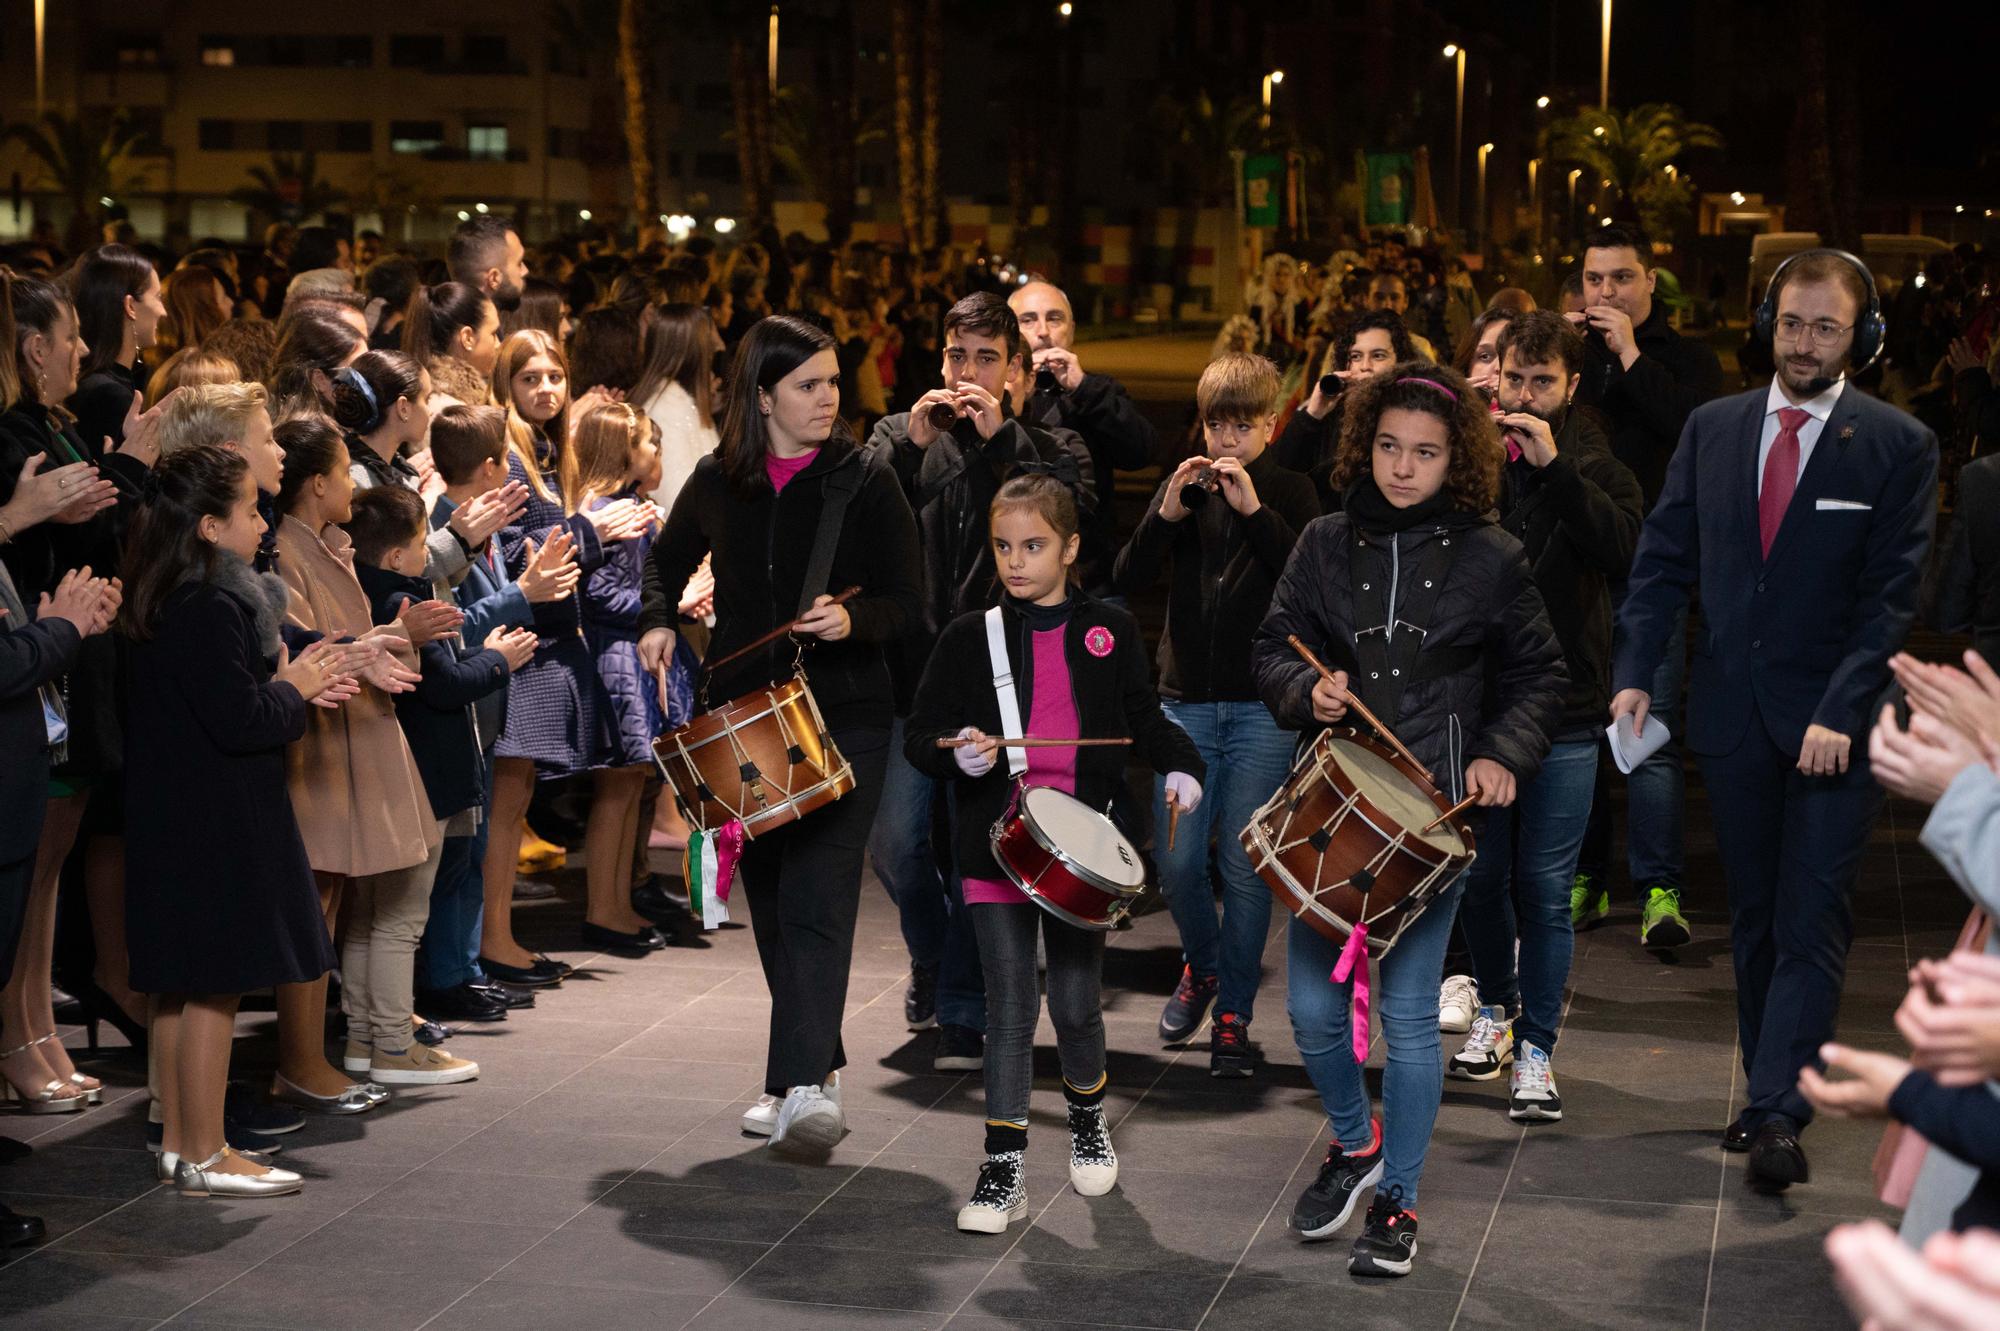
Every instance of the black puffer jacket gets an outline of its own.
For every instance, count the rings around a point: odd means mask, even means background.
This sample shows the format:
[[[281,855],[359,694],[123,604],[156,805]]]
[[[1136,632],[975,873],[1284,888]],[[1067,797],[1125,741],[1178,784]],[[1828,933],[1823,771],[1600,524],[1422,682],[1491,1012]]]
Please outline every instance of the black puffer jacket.
[[[1569,678],[1561,721],[1552,739],[1589,739],[1602,730],[1608,713],[1612,621],[1608,585],[1625,580],[1643,521],[1644,500],[1636,477],[1610,453],[1607,439],[1585,411],[1570,410],[1556,436],[1557,457],[1544,468],[1535,468],[1522,458],[1504,467],[1499,525],[1522,543],[1564,655]]]
[[[1358,533],[1353,518],[1344,511],[1315,520],[1302,532],[1253,645],[1252,664],[1263,699],[1280,725],[1313,734],[1324,727],[1313,718],[1310,696],[1317,674],[1291,649],[1286,636],[1295,634],[1331,668],[1355,671],[1355,589],[1379,579],[1394,586],[1435,541],[1459,545],[1427,623],[1414,681],[1404,688],[1395,717],[1383,719],[1454,800],[1463,797],[1463,769],[1474,758],[1494,759],[1525,783],[1537,774],[1561,714],[1568,672],[1520,542],[1485,518],[1459,512],[1397,534]],[[1361,679],[1354,690],[1366,698],[1369,682]]]

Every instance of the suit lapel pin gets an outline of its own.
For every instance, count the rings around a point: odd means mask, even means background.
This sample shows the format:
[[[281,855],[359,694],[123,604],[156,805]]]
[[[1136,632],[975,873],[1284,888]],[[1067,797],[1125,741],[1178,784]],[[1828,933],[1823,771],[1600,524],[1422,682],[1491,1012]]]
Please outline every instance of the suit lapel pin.
[[[1845,441],[1851,439],[1855,433],[1855,427],[1851,425],[1841,427],[1838,433],[1839,440]]]

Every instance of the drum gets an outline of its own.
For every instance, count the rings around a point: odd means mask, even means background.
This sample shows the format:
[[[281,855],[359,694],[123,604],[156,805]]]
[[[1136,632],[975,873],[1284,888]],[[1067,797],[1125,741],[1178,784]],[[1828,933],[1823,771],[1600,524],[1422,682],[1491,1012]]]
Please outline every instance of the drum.
[[[1454,820],[1423,831],[1452,805],[1411,763],[1368,734],[1345,728],[1322,732],[1280,788],[1243,829],[1240,839],[1255,869],[1283,907],[1333,943],[1344,945],[1358,923],[1367,925],[1366,948],[1377,960],[1389,951],[1405,928],[1475,859],[1474,835],[1468,824]]]
[[[1009,878],[1043,909],[1080,929],[1112,930],[1145,887],[1141,857],[1108,818],[1065,792],[1049,787],[1019,787],[1006,813],[990,830],[994,858]]]
[[[740,821],[749,839],[796,820],[854,790],[854,772],[830,738],[803,672],[789,679],[719,705],[653,742],[654,757],[687,819],[702,831],[713,831],[732,819]]]

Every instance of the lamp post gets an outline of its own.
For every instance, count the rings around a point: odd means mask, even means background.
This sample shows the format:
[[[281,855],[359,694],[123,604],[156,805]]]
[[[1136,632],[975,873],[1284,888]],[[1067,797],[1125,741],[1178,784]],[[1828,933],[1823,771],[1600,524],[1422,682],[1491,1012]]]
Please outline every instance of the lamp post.
[[[1476,212],[1475,219],[1480,251],[1483,255],[1488,228],[1487,195],[1486,186],[1488,157],[1496,145],[1490,141],[1478,146],[1476,157]]]
[[[1529,198],[1535,221],[1534,228],[1535,239],[1538,247],[1543,243],[1543,213],[1538,190],[1540,157],[1530,158],[1527,165]]]
[[[1461,231],[1465,227],[1462,203],[1462,154],[1464,99],[1466,74],[1466,49],[1455,44],[1448,44],[1442,49],[1446,59],[1455,59],[1455,79],[1456,83],[1452,167],[1454,221]]]
[[[1609,65],[1613,7],[1613,0],[1602,0],[1600,79],[1600,110],[1608,110]]]
[[[1273,90],[1275,86],[1283,83],[1284,73],[1282,69],[1274,69],[1263,76],[1261,83],[1261,116],[1260,127],[1267,131],[1271,125],[1271,113]]]
[[[1581,174],[1581,168],[1574,168],[1568,172],[1568,200],[1565,226],[1572,234],[1576,228],[1576,206],[1577,184]]]
[[[37,119],[43,115],[46,106],[45,87],[46,0],[34,0],[35,80],[35,104]]]

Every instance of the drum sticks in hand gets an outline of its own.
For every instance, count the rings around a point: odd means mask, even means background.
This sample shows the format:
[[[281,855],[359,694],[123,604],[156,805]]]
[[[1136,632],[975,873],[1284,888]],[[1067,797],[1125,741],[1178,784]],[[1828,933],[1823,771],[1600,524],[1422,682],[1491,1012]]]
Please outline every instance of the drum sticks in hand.
[[[1345,698],[1349,707],[1365,721],[1402,757],[1425,776],[1426,781],[1433,779],[1432,774],[1402,743],[1386,725],[1353,693],[1335,683],[1334,673],[1295,635],[1288,635],[1287,641],[1300,657]]]

